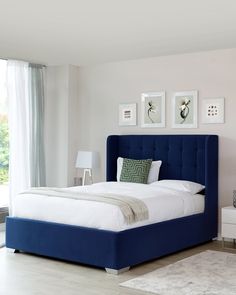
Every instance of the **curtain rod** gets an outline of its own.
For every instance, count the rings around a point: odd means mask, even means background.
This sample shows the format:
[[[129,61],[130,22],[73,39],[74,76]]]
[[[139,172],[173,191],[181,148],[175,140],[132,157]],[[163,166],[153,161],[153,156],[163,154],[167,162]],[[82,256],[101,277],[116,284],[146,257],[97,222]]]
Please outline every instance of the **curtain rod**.
[[[35,63],[27,61],[24,62],[29,62],[29,64],[32,64],[37,66],[48,67],[46,65],[42,64]],[[10,59],[4,58],[0,58],[0,60],[4,60],[7,61]],[[23,60],[16,60],[19,61],[25,61]]]

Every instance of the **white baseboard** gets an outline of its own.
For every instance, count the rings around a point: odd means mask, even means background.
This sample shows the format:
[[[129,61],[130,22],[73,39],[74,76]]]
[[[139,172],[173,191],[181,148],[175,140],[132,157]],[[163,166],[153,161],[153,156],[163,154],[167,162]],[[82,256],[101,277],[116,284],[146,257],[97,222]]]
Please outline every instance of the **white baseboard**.
[[[1,223],[0,226],[0,232],[3,231],[5,231],[6,228],[5,223]]]

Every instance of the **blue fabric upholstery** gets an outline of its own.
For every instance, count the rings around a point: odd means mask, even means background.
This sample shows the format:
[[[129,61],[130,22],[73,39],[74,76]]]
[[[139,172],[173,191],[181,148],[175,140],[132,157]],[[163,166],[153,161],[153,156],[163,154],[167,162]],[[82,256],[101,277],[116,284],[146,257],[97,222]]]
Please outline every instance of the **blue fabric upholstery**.
[[[119,136],[113,135],[115,136],[109,136],[107,142],[107,157],[109,161],[107,159],[107,181],[116,181],[116,168],[117,164],[116,161],[118,156],[135,159],[145,159],[162,160],[162,164],[160,172],[160,179],[180,179],[192,181],[204,184],[206,183],[205,175],[206,177],[205,165],[207,160],[207,148],[211,146],[211,141],[217,141],[217,136],[197,135],[125,135]]]
[[[155,160],[163,160],[160,176],[161,179],[184,179],[198,182],[205,185],[206,204],[204,213],[136,228],[119,232],[115,232],[68,225],[17,218],[8,217],[6,223],[6,246],[12,248],[28,252],[71,261],[84,263],[96,266],[117,269],[136,264],[168,254],[212,239],[217,236],[218,188],[218,137],[213,135],[125,135],[121,136],[109,136],[107,142],[107,181],[116,181],[116,161],[118,156],[127,157],[135,159],[153,158]]]
[[[96,266],[104,266],[111,268],[115,268],[116,252],[114,248],[116,240],[116,233],[114,232],[69,225],[19,218],[6,217],[6,247],[16,249],[31,253],[77,262],[84,263]]]

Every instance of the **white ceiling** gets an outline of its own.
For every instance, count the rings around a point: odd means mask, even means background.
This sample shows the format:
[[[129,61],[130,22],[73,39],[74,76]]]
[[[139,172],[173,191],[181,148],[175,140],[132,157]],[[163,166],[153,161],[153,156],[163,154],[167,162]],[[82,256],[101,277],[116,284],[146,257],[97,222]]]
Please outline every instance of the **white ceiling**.
[[[21,59],[53,65],[64,64],[87,65],[106,62],[133,59],[163,55],[236,47],[236,0],[66,0],[0,0],[0,57]]]

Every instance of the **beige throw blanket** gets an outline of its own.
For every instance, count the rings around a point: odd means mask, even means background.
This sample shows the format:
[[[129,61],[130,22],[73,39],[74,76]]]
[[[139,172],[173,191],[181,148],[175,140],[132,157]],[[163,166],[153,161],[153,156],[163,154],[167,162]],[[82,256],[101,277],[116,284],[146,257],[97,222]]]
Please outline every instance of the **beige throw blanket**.
[[[144,220],[148,219],[148,209],[144,202],[138,199],[133,197],[116,194],[108,194],[110,193],[99,194],[83,192],[78,192],[72,191],[68,189],[52,188],[40,187],[42,188],[33,188],[25,192],[21,193],[22,194],[44,195],[52,197],[59,197],[72,199],[81,200],[100,202],[109,204],[114,205],[119,207],[122,213],[127,224],[131,224],[135,222]]]

